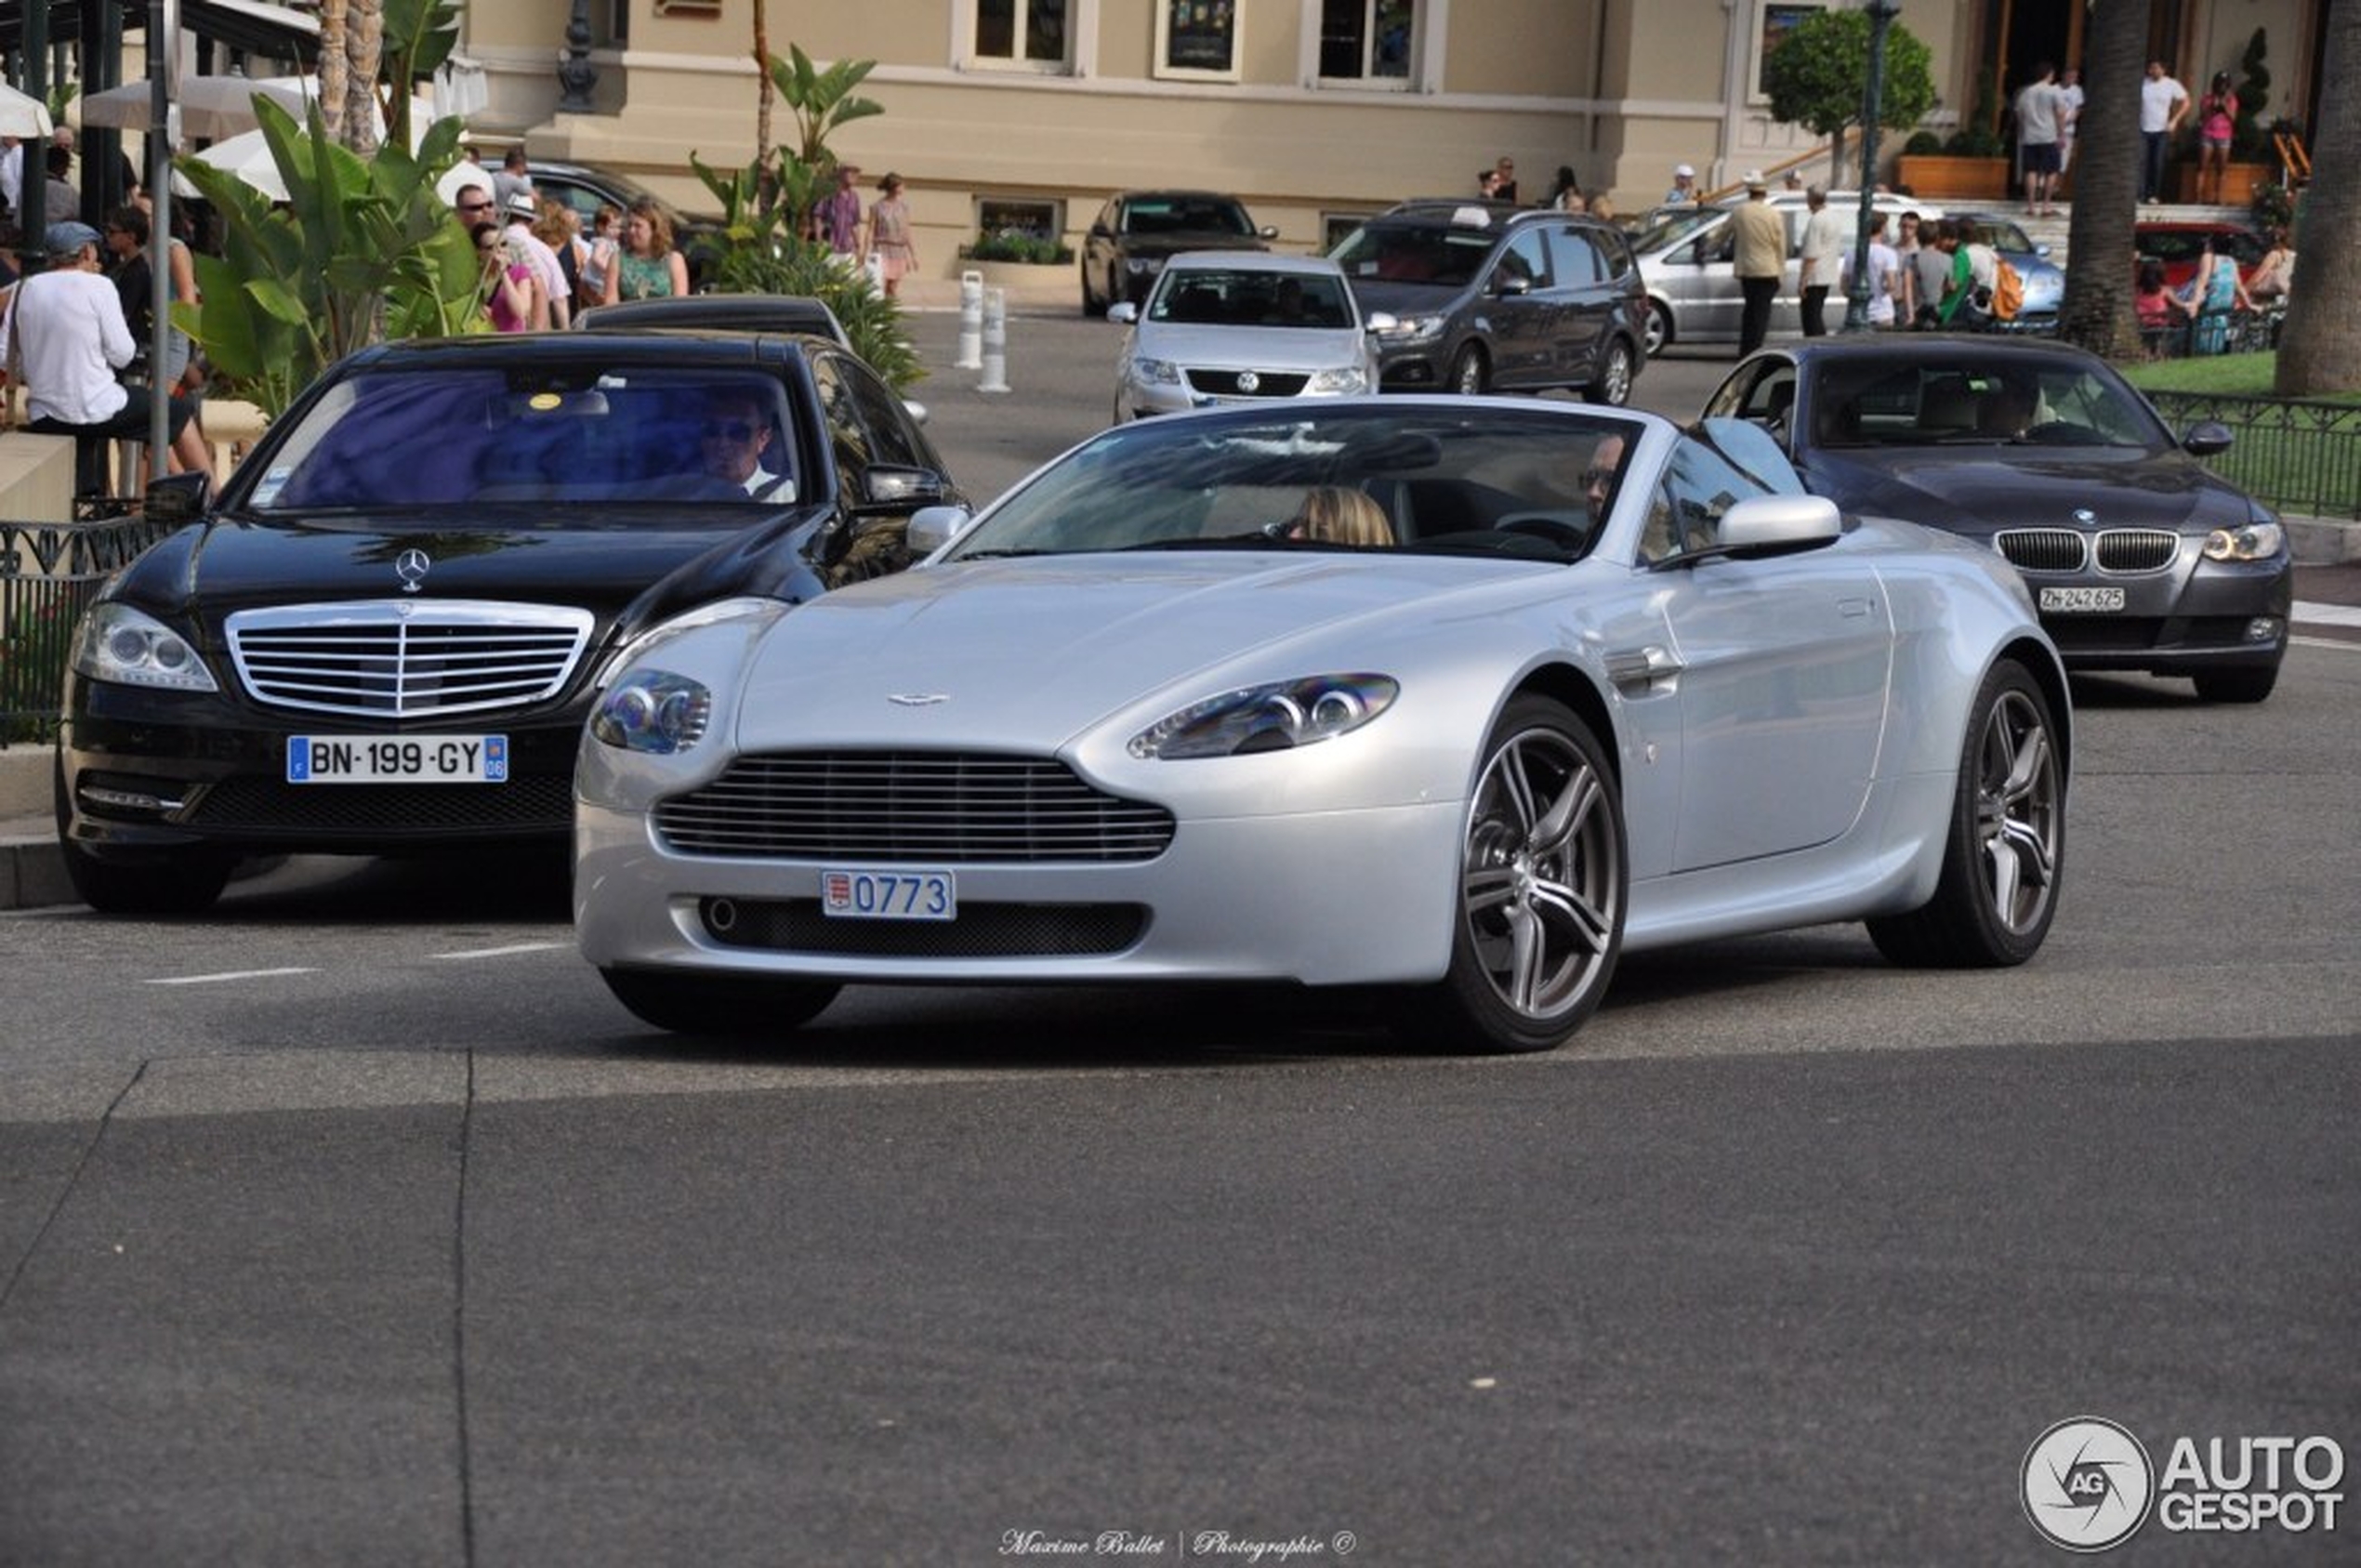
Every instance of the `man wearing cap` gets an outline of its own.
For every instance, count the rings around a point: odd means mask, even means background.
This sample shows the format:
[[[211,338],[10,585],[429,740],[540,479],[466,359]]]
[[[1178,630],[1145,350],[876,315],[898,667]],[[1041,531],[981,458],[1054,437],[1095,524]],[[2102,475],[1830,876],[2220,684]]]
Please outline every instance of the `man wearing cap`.
[[[1684,163],[1676,165],[1673,175],[1674,183],[1663,197],[1663,204],[1695,204],[1698,199],[1695,184],[1695,172],[1692,165]]]
[[[1760,170],[1749,170],[1745,178],[1748,199],[1732,214],[1731,225],[1734,235],[1733,271],[1739,283],[1743,301],[1739,355],[1742,359],[1761,347],[1767,334],[1771,312],[1785,269],[1787,247],[1785,219],[1768,202],[1766,179]]]
[[[503,239],[521,255],[547,294],[547,317],[537,304],[530,325],[533,330],[565,329],[570,325],[570,287],[561,264],[552,247],[532,231],[539,215],[537,202],[530,192],[521,192],[509,197],[505,207]]]
[[[1828,294],[1839,274],[1847,240],[1844,221],[1839,214],[1828,208],[1825,188],[1815,182],[1806,190],[1808,215],[1802,230],[1800,250],[1800,292],[1802,334],[1807,337],[1826,335],[1825,310]]]
[[[5,318],[0,318],[0,362],[27,391],[28,429],[35,433],[144,441],[150,433],[155,389],[125,387],[114,373],[133,361],[138,351],[113,283],[99,271],[100,233],[85,223],[70,220],[50,225],[44,233],[48,270],[25,278],[17,287]],[[196,411],[190,399],[169,398],[167,428],[176,441]],[[103,455],[96,474],[78,474],[77,489],[95,492],[103,489]]]

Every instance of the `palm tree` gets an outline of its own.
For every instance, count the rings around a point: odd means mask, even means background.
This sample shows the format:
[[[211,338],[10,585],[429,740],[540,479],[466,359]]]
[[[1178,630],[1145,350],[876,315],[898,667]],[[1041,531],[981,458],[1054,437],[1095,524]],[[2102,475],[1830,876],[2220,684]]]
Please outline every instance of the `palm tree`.
[[[323,125],[330,138],[365,157],[375,151],[378,141],[376,92],[384,36],[383,0],[321,0],[319,62],[320,94]]]
[[[2277,357],[2275,389],[2281,396],[2304,396],[2361,389],[2361,176],[2353,166],[2361,154],[2361,106],[2349,87],[2354,71],[2361,71],[2361,5],[2343,3],[2328,7],[2321,81],[2336,85],[2322,96],[2312,152],[2316,175],[2302,200],[2300,285],[2291,291]]]
[[[2073,196],[2069,247],[2073,258],[2061,308],[2060,336],[2109,358],[2129,358],[2138,353],[2140,339],[2134,295],[2136,255],[2134,241],[2141,150],[2138,119],[2150,7],[2137,1],[2092,7],[2090,11],[2084,61],[2087,98],[2078,121],[2072,172]]]

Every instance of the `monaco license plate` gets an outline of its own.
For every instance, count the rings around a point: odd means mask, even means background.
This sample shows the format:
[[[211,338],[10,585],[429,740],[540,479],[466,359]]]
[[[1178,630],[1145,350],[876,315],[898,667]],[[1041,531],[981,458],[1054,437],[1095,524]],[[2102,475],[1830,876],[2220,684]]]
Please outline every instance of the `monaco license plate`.
[[[2038,607],[2043,612],[2068,613],[2099,613],[2122,612],[2126,603],[2125,590],[2120,587],[2079,587],[2049,586],[2039,589]]]
[[[415,734],[412,735],[291,735],[286,742],[286,782],[301,784],[415,783],[497,784],[508,781],[508,741],[504,735]]]
[[[897,870],[831,870],[822,872],[824,915],[836,917],[939,921],[952,921],[957,916],[955,876],[949,869],[904,869]]]

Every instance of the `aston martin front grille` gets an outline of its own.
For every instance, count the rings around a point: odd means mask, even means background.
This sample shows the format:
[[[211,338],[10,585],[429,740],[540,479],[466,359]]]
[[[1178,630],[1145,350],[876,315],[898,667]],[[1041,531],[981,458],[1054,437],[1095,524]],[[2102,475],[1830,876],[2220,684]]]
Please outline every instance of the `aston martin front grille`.
[[[379,718],[462,714],[523,706],[551,699],[565,687],[587,644],[594,621],[589,612],[574,608],[499,602],[376,600],[301,605],[238,612],[227,623],[231,652],[241,680],[255,700],[280,707]]]
[[[2044,528],[2003,531],[1996,536],[1995,545],[2009,561],[2023,570],[2043,572],[2077,572],[2084,569],[2088,559],[2086,536],[2075,530]]]
[[[1154,858],[1169,846],[1176,824],[1165,808],[1102,794],[1056,760],[996,755],[861,752],[751,755],[739,758],[715,782],[656,807],[656,827],[666,847],[682,853],[733,857],[822,859],[851,863],[921,861],[937,863],[1138,862]]]
[[[2099,534],[2096,543],[2097,564],[2102,571],[2116,573],[2137,573],[2159,571],[2170,566],[2178,558],[2181,542],[2179,534],[2166,530],[2125,529],[2108,531]]]

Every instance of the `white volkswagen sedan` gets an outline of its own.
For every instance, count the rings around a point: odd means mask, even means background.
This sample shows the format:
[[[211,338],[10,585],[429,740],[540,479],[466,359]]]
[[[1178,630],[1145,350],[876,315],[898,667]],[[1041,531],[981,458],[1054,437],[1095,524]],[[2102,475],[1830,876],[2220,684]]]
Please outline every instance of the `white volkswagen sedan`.
[[[1121,302],[1109,309],[1108,319],[1129,325],[1119,361],[1113,417],[1118,423],[1150,415],[1261,400],[1352,395],[1375,390],[1378,382],[1373,330],[1392,323],[1382,316],[1365,319],[1337,264],[1325,258],[1234,252],[1190,252],[1171,258],[1143,307]]]

